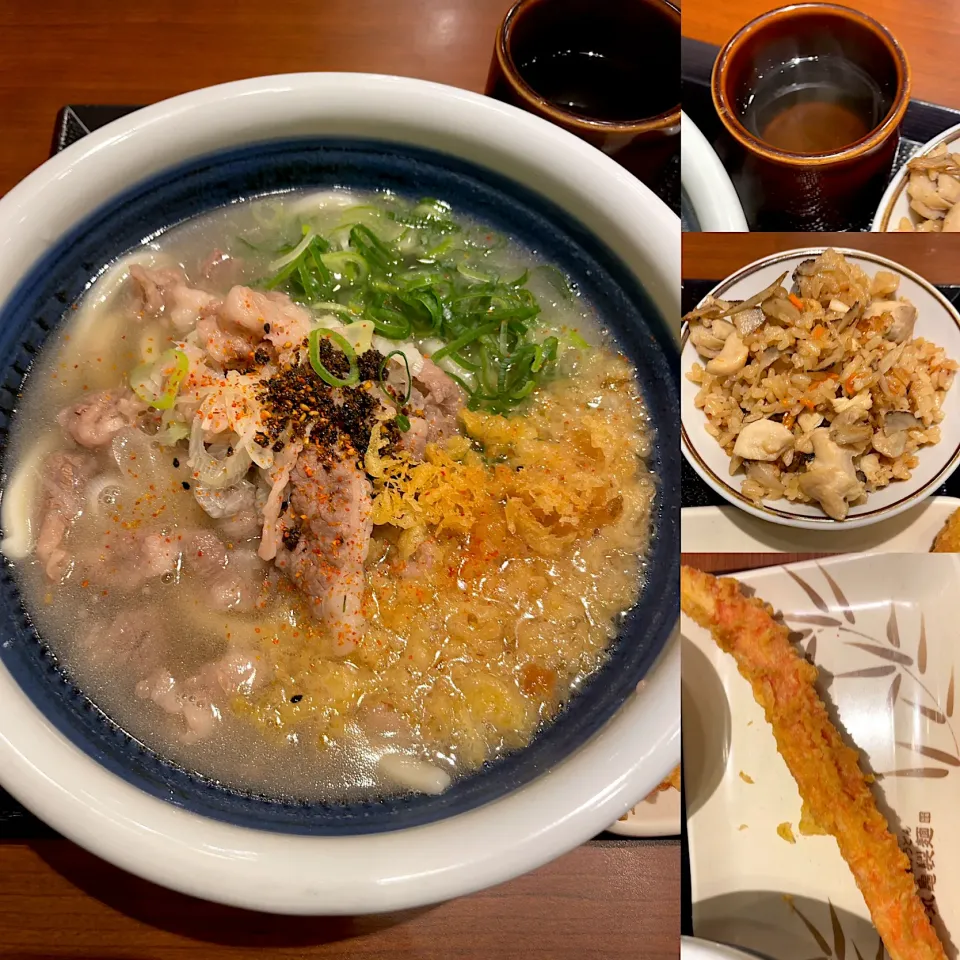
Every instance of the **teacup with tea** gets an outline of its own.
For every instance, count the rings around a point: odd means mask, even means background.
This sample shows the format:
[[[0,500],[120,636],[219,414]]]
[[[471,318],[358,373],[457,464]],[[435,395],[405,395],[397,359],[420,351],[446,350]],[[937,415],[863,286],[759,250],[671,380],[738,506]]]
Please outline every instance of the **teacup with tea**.
[[[854,229],[874,209],[894,160],[901,122],[909,99],[909,67],[901,47],[883,26],[859,11],[828,3],[801,3],[767,13],[744,26],[723,48],[714,65],[712,91],[718,115],[740,149],[741,168],[734,175],[749,218],[755,227],[770,229]]]

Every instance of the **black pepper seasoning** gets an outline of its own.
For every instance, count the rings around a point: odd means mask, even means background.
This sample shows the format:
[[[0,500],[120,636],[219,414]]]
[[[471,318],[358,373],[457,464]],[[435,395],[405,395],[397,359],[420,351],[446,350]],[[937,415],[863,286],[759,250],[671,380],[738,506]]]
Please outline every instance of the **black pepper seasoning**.
[[[347,457],[362,457],[368,447],[370,435],[381,407],[381,399],[372,382],[378,379],[383,356],[375,350],[366,351],[359,359],[360,381],[356,385],[345,388],[332,387],[324,381],[305,363],[302,346],[293,356],[291,364],[260,382],[258,396],[263,408],[263,429],[254,438],[258,445],[279,452],[287,439],[298,441],[308,440],[326,462]],[[328,370],[336,376],[344,376],[349,368],[347,358],[332,346],[329,340],[323,338],[318,345],[321,359]],[[399,440],[399,434],[393,423],[383,423],[382,430],[388,442],[385,452],[389,453]]]

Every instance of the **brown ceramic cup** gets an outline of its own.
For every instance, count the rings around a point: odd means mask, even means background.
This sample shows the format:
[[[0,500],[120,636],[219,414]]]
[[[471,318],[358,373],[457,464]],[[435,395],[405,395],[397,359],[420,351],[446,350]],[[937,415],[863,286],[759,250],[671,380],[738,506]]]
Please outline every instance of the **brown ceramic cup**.
[[[499,29],[485,93],[550,120],[607,153],[646,183],[653,185],[668,161],[677,151],[680,126],[680,11],[668,0],[519,0],[507,14]]]
[[[799,3],[766,13],[745,25],[724,45],[713,67],[712,96],[718,115],[737,146],[729,164],[748,219],[754,229],[779,230],[857,230],[871,216],[884,189],[898,145],[900,127],[909,101],[910,77],[907,59],[898,42],[882,25],[859,11],[828,3]],[[825,57],[842,59],[871,80],[883,109],[873,130],[847,145],[818,153],[792,152],[765,141],[744,123],[751,101],[764,78],[789,63],[812,62]]]

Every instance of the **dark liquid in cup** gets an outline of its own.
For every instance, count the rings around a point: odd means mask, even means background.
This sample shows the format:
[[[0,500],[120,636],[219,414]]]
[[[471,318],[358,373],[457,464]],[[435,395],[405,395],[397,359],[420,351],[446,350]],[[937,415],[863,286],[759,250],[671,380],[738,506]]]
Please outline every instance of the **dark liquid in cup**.
[[[589,118],[613,122],[633,121],[658,115],[676,106],[679,95],[671,82],[656,83],[648,61],[593,49],[562,49],[537,53],[518,65],[518,70],[527,84],[542,97],[563,110]]]
[[[812,155],[832,152],[846,147],[865,136],[881,123],[890,106],[876,82],[859,67],[841,56],[821,56],[794,60],[776,67],[758,80],[744,109],[742,119],[748,130],[770,145],[792,153]]]

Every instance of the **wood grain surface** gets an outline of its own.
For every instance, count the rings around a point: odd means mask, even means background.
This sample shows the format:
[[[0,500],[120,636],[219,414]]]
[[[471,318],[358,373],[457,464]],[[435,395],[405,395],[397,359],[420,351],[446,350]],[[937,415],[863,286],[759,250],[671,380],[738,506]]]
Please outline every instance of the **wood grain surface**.
[[[680,843],[603,840],[584,845],[538,871],[488,891],[428,909],[394,915],[336,919],[278,918],[222,908],[175,894],[129,876],[61,839],[0,844],[0,957],[147,960],[167,958],[395,958],[399,960],[470,960],[618,958],[664,960],[678,956]],[[47,158],[56,111],[66,103],[144,104],[206,85],[264,74],[319,70],[366,71],[420,77],[480,91],[484,87],[496,28],[512,0],[289,0],[271,4],[241,0],[117,4],[100,0],[1,0],[0,5],[0,115],[5,133],[0,154],[0,195]]]
[[[284,918],[221,907],[172,893],[125,874],[62,840],[0,845],[0,957],[27,960],[66,958],[73,960],[163,960],[196,956],[209,960],[228,958],[389,958],[393,960],[527,960],[534,957],[555,960],[675,960],[679,941],[680,852],[679,843],[650,844],[599,842],[582,847],[531,874],[467,898],[419,910],[357,918]]]
[[[247,0],[152,0],[148,3],[116,3],[105,0],[1,0],[0,5],[0,113],[5,131],[0,156],[0,196],[47,158],[56,111],[66,103],[146,104],[203,86],[260,75],[318,70],[375,72],[425,78],[479,91],[484,87],[496,30],[512,0],[284,0],[280,4]]]
[[[684,233],[682,248],[682,276],[686,279],[706,279],[721,280],[752,261],[778,252],[807,247],[845,247],[877,253],[913,270],[934,284],[960,284],[960,234],[798,233],[744,233],[732,234]]]
[[[960,0],[843,0],[844,5],[864,11],[885,25],[903,46],[909,60],[913,76],[912,95],[917,98],[960,109],[960,70],[956,65],[955,51],[960,47]],[[682,11],[682,29],[685,36],[721,46],[745,23],[764,12],[786,5],[787,0],[684,0]]]

